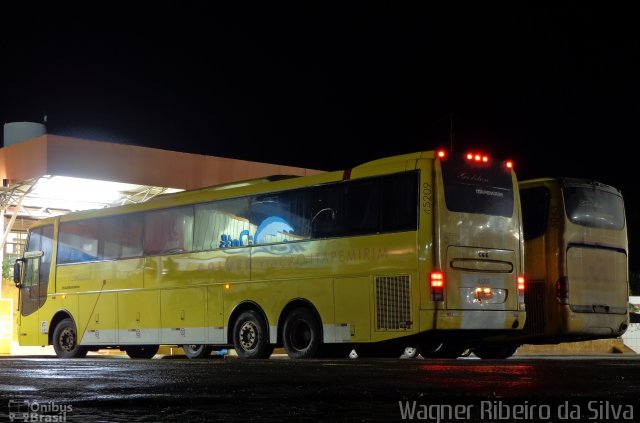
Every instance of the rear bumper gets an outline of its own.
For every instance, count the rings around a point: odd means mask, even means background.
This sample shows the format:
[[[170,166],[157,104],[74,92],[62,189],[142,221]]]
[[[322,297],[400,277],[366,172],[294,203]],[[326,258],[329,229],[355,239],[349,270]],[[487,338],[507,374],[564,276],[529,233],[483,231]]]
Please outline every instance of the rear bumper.
[[[434,329],[439,330],[519,330],[524,327],[526,315],[525,311],[484,310],[437,310],[435,313]],[[421,313],[431,314],[433,317],[434,310],[422,310]]]

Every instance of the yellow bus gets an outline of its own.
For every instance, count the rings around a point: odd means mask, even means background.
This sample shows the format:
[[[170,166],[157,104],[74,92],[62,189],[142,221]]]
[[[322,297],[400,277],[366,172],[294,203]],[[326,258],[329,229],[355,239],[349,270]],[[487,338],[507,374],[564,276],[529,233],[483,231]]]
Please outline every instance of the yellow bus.
[[[629,294],[628,243],[625,210],[622,193],[617,188],[591,180],[572,178],[541,178],[520,182],[525,244],[525,266],[528,281],[525,298],[528,314],[524,330],[517,338],[520,343],[538,344],[588,340],[620,337],[628,327],[628,298]]]
[[[264,178],[156,197],[145,203],[68,214],[36,223],[30,230],[26,252],[15,264],[14,277],[20,293],[17,323],[20,345],[53,345],[58,357],[81,357],[93,349],[119,348],[133,358],[153,358],[160,345],[182,346],[190,359],[208,356],[214,347],[233,348],[241,359],[267,358],[280,346],[293,358],[345,356],[355,347],[360,356],[399,357],[407,346],[419,346],[422,353],[457,355],[487,336],[522,329],[525,323],[522,230],[517,180],[510,164],[480,155],[456,155],[438,151],[425,151],[380,159],[349,169],[296,178]]]

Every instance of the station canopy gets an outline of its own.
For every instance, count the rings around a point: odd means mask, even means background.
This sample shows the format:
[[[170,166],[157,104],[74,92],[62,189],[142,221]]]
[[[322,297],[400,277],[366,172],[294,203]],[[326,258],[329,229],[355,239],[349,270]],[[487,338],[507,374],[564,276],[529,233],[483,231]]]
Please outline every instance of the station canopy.
[[[160,194],[178,192],[183,190],[174,188],[134,184],[74,177],[50,175],[44,175],[36,178],[19,182],[7,187],[3,187],[0,195],[5,214],[12,215],[17,212],[17,217],[39,219],[64,214],[71,212],[92,209],[97,209],[146,201]]]
[[[219,157],[178,152],[167,150],[45,134],[0,148],[0,175],[2,182],[0,189],[0,211],[5,217],[5,239],[17,217],[26,221],[35,220],[82,210],[103,208],[147,201],[157,195],[278,175],[303,176],[322,172],[317,170]]]

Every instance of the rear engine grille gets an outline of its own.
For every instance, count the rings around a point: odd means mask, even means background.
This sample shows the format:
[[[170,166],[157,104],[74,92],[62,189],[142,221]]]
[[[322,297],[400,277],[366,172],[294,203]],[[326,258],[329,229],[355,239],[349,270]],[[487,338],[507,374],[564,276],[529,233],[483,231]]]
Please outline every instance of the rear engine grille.
[[[544,311],[545,285],[544,281],[528,281],[525,289],[526,321],[522,332],[526,335],[542,335],[544,332]]]
[[[407,274],[402,276],[380,277],[375,277],[376,309],[376,330],[401,330],[410,328],[411,324],[410,319],[411,314],[410,305],[410,279]]]

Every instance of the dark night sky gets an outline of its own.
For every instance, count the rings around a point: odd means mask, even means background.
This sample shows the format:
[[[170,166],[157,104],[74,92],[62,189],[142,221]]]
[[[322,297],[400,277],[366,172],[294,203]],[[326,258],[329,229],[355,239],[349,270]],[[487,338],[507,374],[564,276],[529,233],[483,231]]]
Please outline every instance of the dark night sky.
[[[640,25],[630,3],[627,10],[618,3],[597,3],[598,7],[571,1],[551,8],[529,7],[521,2],[450,2],[447,7],[407,6],[409,2],[361,3],[293,2],[253,6],[247,2],[233,9],[196,2],[143,9],[117,8],[112,2],[65,10],[59,2],[45,9],[30,3],[22,10],[2,8],[0,119],[4,122],[41,120],[47,114],[47,131],[52,134],[329,170],[352,166],[382,156],[450,146],[452,115],[454,149],[481,148],[498,157],[515,159],[518,177],[561,176],[585,177],[618,186],[626,197],[632,252],[640,205],[636,195],[632,149],[636,148],[640,86]]]

